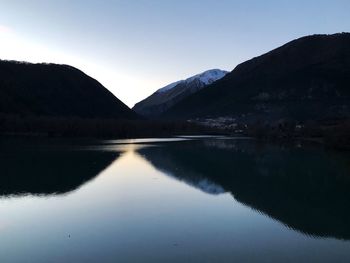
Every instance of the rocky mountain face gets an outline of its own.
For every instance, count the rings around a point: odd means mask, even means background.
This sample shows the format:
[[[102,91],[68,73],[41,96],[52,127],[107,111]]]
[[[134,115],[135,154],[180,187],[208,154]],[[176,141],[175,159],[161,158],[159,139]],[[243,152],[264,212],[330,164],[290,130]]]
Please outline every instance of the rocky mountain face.
[[[35,64],[0,60],[0,115],[30,117],[80,118],[121,119],[137,119],[138,116],[96,80],[88,76],[79,70],[70,66],[53,64]]]
[[[136,104],[133,108],[136,112],[142,115],[149,117],[157,117],[164,112],[184,99],[193,94],[201,90],[205,87],[211,84],[225,76],[228,72],[222,70],[216,69],[212,69],[214,70],[209,70],[202,73],[189,78],[185,80],[178,81],[168,85],[158,90],[147,98]]]
[[[225,116],[246,122],[262,121],[271,122],[283,119],[296,120],[314,120],[350,117],[350,32],[331,35],[315,35],[304,37],[290,42],[261,56],[252,59],[239,65],[230,73],[220,80],[181,101],[162,114],[163,118],[191,119],[196,118],[215,118]]]

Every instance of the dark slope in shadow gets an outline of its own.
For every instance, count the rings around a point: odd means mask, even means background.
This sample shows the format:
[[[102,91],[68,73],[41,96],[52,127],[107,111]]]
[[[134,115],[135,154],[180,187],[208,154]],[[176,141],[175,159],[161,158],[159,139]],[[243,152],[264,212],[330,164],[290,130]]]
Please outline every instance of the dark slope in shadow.
[[[46,64],[42,63],[36,64],[14,61],[8,61],[0,60],[0,113],[24,117],[78,118],[97,119],[139,119],[136,113],[131,110],[100,83],[74,67],[66,65],[50,64]]]
[[[350,102],[350,32],[330,35],[315,35],[299,38],[260,56],[242,63],[224,77],[206,88],[184,99],[162,114],[164,118],[188,119],[231,116],[244,123],[253,123],[257,121],[277,122],[281,119],[285,119],[297,121],[350,118],[350,110],[348,106]]]
[[[89,150],[85,150],[77,145],[69,145],[63,146],[58,144],[46,143],[39,141],[29,143],[24,141],[16,142],[8,142],[0,141],[1,148],[0,153],[0,196],[14,196],[30,194],[37,195],[44,195],[63,194],[75,190],[96,176],[113,162],[119,155],[117,152],[105,152]]]
[[[161,147],[153,147],[141,149],[139,153],[152,163],[155,167],[191,185],[206,180],[232,194],[238,201],[258,210],[279,221],[291,228],[312,236],[325,237],[335,237],[341,239],[350,239],[350,213],[348,209],[350,202],[350,190],[349,156],[344,154],[327,152],[319,148],[311,148],[285,147],[274,145],[259,145],[252,141],[212,140],[207,141],[187,142],[165,145]],[[200,190],[204,188],[199,185]]]

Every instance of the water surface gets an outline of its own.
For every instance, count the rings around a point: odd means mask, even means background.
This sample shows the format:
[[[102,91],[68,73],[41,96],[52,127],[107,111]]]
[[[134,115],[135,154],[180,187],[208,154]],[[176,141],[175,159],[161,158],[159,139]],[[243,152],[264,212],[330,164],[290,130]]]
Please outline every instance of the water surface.
[[[350,156],[345,153],[327,151],[319,146],[260,144],[253,140],[204,137],[174,139],[112,140],[8,139],[0,141],[0,262],[350,262],[350,214],[348,210],[350,199]]]

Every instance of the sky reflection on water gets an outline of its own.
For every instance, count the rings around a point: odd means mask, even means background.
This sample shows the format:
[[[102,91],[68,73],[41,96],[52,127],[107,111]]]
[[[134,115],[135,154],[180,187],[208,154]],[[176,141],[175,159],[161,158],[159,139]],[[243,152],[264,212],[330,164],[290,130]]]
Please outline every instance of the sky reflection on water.
[[[258,146],[252,141],[240,142],[229,140],[216,140],[212,138],[202,140],[161,143],[151,141],[152,147],[129,145],[106,150],[106,143],[88,143],[81,148],[82,153],[76,154],[78,147],[62,147],[62,143],[41,143],[43,154],[37,152],[38,144],[33,145],[27,144],[15,150],[5,147],[0,156],[0,162],[4,171],[3,176],[29,177],[33,181],[25,180],[22,185],[4,179],[1,188],[0,211],[1,215],[0,224],[0,262],[215,262],[327,262],[348,262],[350,258],[349,226],[341,223],[348,217],[348,212],[340,213],[342,206],[350,199],[340,202],[341,194],[347,197],[337,182],[347,183],[347,178],[342,178],[348,170],[346,155],[328,153],[321,149],[282,148],[277,146]],[[317,189],[321,189],[327,195],[337,190],[331,201],[338,202],[339,206],[329,211],[334,221],[327,217],[327,223],[321,218],[310,227],[309,223],[330,208],[327,203],[319,207],[307,207],[325,199]],[[51,173],[60,179],[53,189],[49,181],[43,179]],[[305,174],[299,168],[289,172],[283,171],[297,163],[304,165]],[[308,186],[297,189],[286,188],[286,181],[290,185],[301,183]],[[309,191],[314,195],[313,200],[306,200],[302,206],[299,198],[312,198],[304,193]],[[286,195],[277,200],[270,199],[281,193],[278,184]],[[297,172],[303,177],[291,179],[285,177]],[[339,179],[335,182],[329,179],[329,170]],[[59,172],[48,170],[47,165],[61,168]],[[32,165],[23,162],[30,154]],[[250,181],[250,177],[259,183],[260,189]],[[322,188],[320,181],[325,181],[329,187]],[[19,186],[21,191],[8,194]],[[17,164],[17,169],[8,169]],[[314,166],[321,161],[320,167]]]

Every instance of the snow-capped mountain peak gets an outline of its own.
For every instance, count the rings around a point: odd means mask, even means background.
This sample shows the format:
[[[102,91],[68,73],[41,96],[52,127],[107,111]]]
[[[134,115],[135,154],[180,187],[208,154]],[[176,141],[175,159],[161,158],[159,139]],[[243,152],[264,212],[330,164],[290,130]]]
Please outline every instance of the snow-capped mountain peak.
[[[229,72],[218,69],[211,69],[186,79],[175,82],[168,85],[158,90],[154,93],[145,99],[136,104],[133,108],[136,112],[140,114],[145,116],[152,117],[158,116],[169,109],[179,102],[192,94],[197,92],[209,85],[225,76]]]
[[[217,69],[211,69],[191,77],[184,80],[181,80],[170,84],[158,90],[157,89],[157,93],[162,93],[170,90],[177,86],[178,84],[183,83],[187,84],[195,80],[201,81],[200,82],[204,85],[208,85],[224,77],[228,72],[223,70]]]
[[[197,79],[206,85],[208,85],[222,78],[229,72],[218,69],[212,69],[196,75],[185,80],[188,83],[196,79]]]

